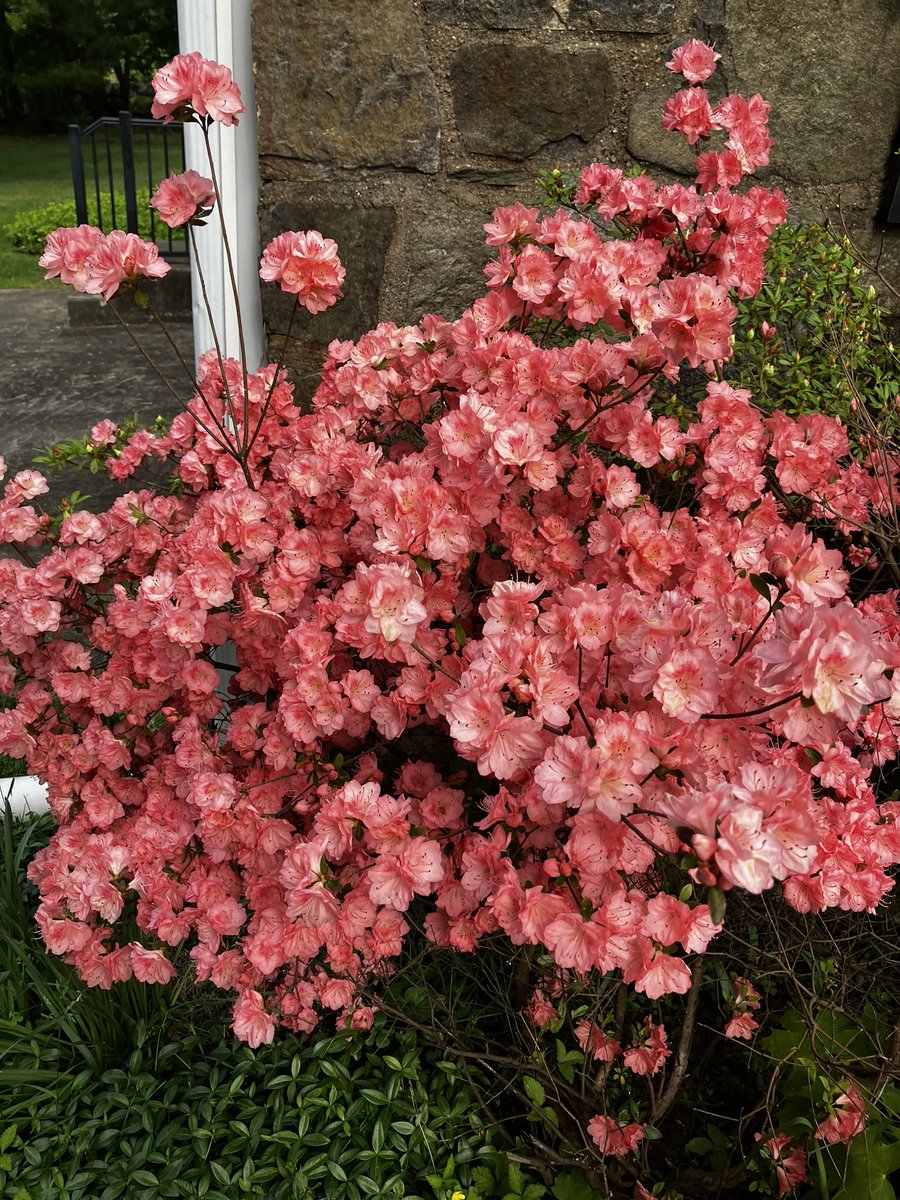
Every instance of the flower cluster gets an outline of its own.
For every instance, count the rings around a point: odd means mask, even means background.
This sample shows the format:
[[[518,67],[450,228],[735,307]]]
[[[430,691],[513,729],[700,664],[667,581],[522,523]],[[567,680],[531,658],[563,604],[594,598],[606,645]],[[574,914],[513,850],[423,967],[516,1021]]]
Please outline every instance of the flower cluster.
[[[345,278],[345,270],[338,257],[338,248],[333,240],[323,236],[316,230],[305,232],[286,232],[273,239],[266,248],[261,261],[260,274],[262,279],[269,282],[278,282],[283,291],[296,295],[298,303],[302,303],[310,313],[320,312],[334,304],[341,296],[340,288]]]
[[[399,955],[414,921],[435,944],[471,953],[491,934],[551,955],[560,981],[611,972],[650,1000],[691,989],[693,963],[721,928],[724,891],[781,889],[796,910],[873,910],[891,886],[888,869],[900,859],[900,804],[877,802],[871,772],[896,755],[900,704],[900,620],[895,592],[849,593],[856,530],[884,510],[898,465],[852,458],[841,423],[824,415],[763,417],[748,394],[722,381],[736,299],[759,288],[766,238],[786,214],[779,192],[731,189],[764,160],[766,105],[730,96],[704,117],[706,100],[690,87],[665,118],[691,141],[718,126],[728,131],[728,150],[699,156],[697,186],[662,185],[597,164],[583,171],[573,205],[547,216],[518,204],[498,209],[484,229],[494,250],[485,291],[456,322],[427,315],[417,326],[380,325],[356,341],[332,342],[310,409],[298,408],[284,372],[205,357],[193,397],[165,436],[141,430],[109,463],[120,480],[149,458],[171,462],[178,487],[169,495],[137,488],[101,513],[70,513],[38,562],[28,552],[47,537],[30,501],[44,485],[29,471],[7,483],[0,523],[22,557],[0,559],[0,684],[18,703],[0,716],[0,752],[23,754],[47,782],[59,832],[32,865],[44,941],[92,984],[166,977],[172,949],[187,944],[197,978],[235,992],[234,1030],[253,1045],[272,1039],[277,1024],[309,1032],[326,1010],[361,1028],[373,1020],[366,992]],[[260,271],[315,313],[333,303],[345,275],[333,242],[314,231],[283,234],[267,248]],[[576,1034],[586,1054],[652,1077],[670,1054],[664,1028],[651,1022],[630,1048],[587,1021]],[[709,373],[704,396],[685,422],[659,411],[657,389],[676,386],[688,366]],[[625,1155],[644,1137],[640,1123],[599,1114],[588,1129],[601,1152]],[[79,286],[89,232],[59,231],[44,263]],[[200,106],[189,56],[157,76],[158,104]],[[716,55],[689,45],[673,59],[689,80],[707,77]],[[756,992],[742,980],[732,1037],[750,1033]],[[850,1096],[837,1102],[834,1129],[862,1119]],[[545,994],[531,1005],[537,1024],[554,1018]],[[95,445],[112,444],[116,429],[102,421]]]
[[[191,223],[199,222],[209,215],[215,202],[214,186],[212,181],[192,169],[182,173],[171,176],[162,181],[150,202],[164,223],[172,229]]]
[[[159,257],[158,247],[153,243],[145,241],[136,235],[116,230],[107,235],[94,226],[82,225],[75,228],[61,228],[48,235],[45,250],[39,261],[46,270],[46,279],[58,277],[79,292],[102,296],[104,301],[109,301],[122,285],[136,286],[141,279],[160,279],[170,271],[170,265]]]
[[[238,115],[246,111],[242,102],[240,92],[228,67],[203,58],[200,53],[177,54],[172,61],[157,71],[152,80],[154,98],[151,108],[152,116],[170,122],[179,110],[187,110],[188,117],[196,117],[203,123],[215,121],[227,126],[238,124]]]

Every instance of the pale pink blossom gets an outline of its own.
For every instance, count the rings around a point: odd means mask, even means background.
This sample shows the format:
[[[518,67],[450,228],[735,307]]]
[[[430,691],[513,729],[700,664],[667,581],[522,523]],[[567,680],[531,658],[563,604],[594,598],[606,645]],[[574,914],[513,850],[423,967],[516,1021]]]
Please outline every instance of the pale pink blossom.
[[[345,278],[345,270],[338,257],[338,248],[335,242],[315,230],[304,232],[285,232],[273,239],[264,250],[260,267],[260,277],[266,281],[279,283],[283,291],[296,295],[298,299],[311,313],[318,313],[333,305],[341,296],[340,288]]]
[[[713,47],[697,39],[693,39],[673,50],[672,60],[666,61],[666,67],[674,73],[681,74],[692,84],[704,83],[714,72],[716,63],[722,57]]]
[[[235,125],[239,114],[245,112],[239,90],[228,67],[203,58],[197,51],[187,54],[179,54],[156,72],[152,80],[154,95],[151,112],[155,118],[163,117],[168,124],[178,109],[188,105],[200,118],[209,118],[227,126]]]
[[[212,182],[192,169],[183,173],[170,176],[161,182],[150,202],[166,225],[173,229],[207,216],[216,201]]]

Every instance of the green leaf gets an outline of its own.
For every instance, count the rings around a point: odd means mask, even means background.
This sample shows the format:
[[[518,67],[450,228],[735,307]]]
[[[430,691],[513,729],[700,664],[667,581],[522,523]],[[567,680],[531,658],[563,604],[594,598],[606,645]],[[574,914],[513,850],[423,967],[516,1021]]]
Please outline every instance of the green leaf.
[[[13,1124],[6,1127],[0,1135],[0,1152],[6,1151],[15,1139],[17,1130],[17,1125]]]
[[[511,1190],[513,1190],[517,1196],[520,1196],[525,1186],[525,1181],[523,1173],[520,1166],[515,1162],[510,1160],[508,1164],[507,1174],[508,1184]]]
[[[535,1106],[539,1107],[544,1104],[546,1098],[545,1089],[539,1081],[529,1076],[525,1076],[523,1080],[523,1084],[526,1094]]]
[[[726,909],[726,898],[725,894],[721,889],[713,887],[708,889],[706,898],[710,913],[711,920],[716,924],[720,924],[724,921]]]
[[[210,1169],[217,1183],[223,1186],[228,1186],[231,1182],[231,1176],[228,1170],[221,1164],[217,1162],[210,1162]]]
[[[332,1160],[328,1160],[326,1165],[328,1170],[334,1178],[340,1182],[347,1182],[348,1178],[347,1174],[343,1167],[338,1163]]]
[[[749,580],[754,589],[769,603],[771,602],[771,590],[766,578],[761,575],[750,573]]]
[[[546,1187],[541,1184],[534,1183],[527,1186],[522,1194],[522,1200],[542,1200],[546,1193]]]
[[[552,1188],[552,1194],[556,1200],[598,1200],[598,1195],[588,1183],[583,1173],[579,1169],[565,1172],[557,1176]]]
[[[713,1147],[712,1141],[707,1138],[691,1138],[691,1141],[685,1141],[684,1148],[690,1154],[708,1154]]]
[[[139,1170],[132,1173],[131,1178],[133,1182],[145,1187],[158,1187],[158,1181],[157,1176],[150,1172],[145,1170]]]
[[[900,1166],[900,1143],[887,1144],[877,1140],[871,1135],[862,1135],[854,1138],[849,1147],[842,1179],[844,1187],[834,1196],[834,1200],[858,1200],[863,1197],[867,1200],[896,1200],[896,1192],[887,1177]]]

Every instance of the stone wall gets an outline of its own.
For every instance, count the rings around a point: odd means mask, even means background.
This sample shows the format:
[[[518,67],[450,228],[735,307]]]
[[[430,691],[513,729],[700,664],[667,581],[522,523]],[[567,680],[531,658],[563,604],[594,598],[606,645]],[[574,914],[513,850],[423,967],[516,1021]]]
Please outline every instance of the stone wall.
[[[676,83],[662,65],[674,46],[695,35],[715,42],[723,57],[710,86],[715,99],[726,91],[760,92],[772,102],[773,163],[756,178],[785,188],[795,221],[842,213],[859,244],[870,254],[880,238],[873,226],[900,105],[900,2],[888,0],[253,0],[253,45],[260,134],[262,242],[284,229],[316,228],[337,241],[348,272],[345,301],[314,319],[295,341],[288,361],[298,375],[313,378],[328,340],[357,336],[378,321],[413,322],[425,311],[456,317],[478,293],[485,256],[482,225],[496,205],[538,200],[535,175],[559,162],[569,174],[598,159],[626,169],[637,161],[666,181],[689,176],[694,156],[682,138],[662,132],[660,108]],[[264,288],[264,312],[270,335],[283,331],[290,302]],[[885,237],[881,265],[900,274],[900,229]]]

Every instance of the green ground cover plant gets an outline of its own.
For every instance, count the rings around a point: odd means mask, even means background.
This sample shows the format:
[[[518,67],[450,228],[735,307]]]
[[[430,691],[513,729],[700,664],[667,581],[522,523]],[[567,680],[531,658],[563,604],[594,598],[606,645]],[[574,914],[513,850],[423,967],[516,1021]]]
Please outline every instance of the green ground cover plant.
[[[221,999],[185,985],[185,976],[165,988],[117,983],[109,992],[86,988],[65,965],[44,951],[32,920],[37,896],[25,875],[28,862],[50,836],[52,824],[47,816],[16,820],[6,808],[0,828],[0,1195],[5,1200],[154,1200],[158,1197],[263,1198],[270,1200],[447,1200],[461,1188],[469,1199],[542,1200],[548,1189],[505,1152],[508,1139],[482,1114],[464,1069],[437,1048],[421,1043],[413,1030],[382,1019],[373,1033],[286,1036],[256,1052],[221,1034],[227,1008]]]
[[[735,352],[726,372],[734,384],[750,389],[758,406],[793,413],[822,411],[841,418],[851,429],[859,429],[868,417],[883,436],[896,437],[896,396],[900,356],[894,344],[889,314],[881,302],[871,275],[858,262],[852,245],[836,228],[810,223],[783,226],[774,232],[766,255],[766,277],[757,295],[742,302],[734,329]]]
[[[5,227],[4,232],[16,249],[32,255],[40,255],[49,233],[62,225],[71,226],[77,224],[76,209],[74,200],[52,202],[42,207],[19,212]],[[98,217],[96,197],[88,196],[88,223],[98,225],[108,231],[125,223],[126,201],[123,193],[118,193],[114,196],[117,224],[113,226],[111,208],[108,197],[103,197],[104,205],[102,217]],[[150,191],[145,188],[136,190],[136,201],[138,214],[138,231],[141,237],[148,239],[155,233],[158,237],[165,231],[158,220],[151,229]]]

